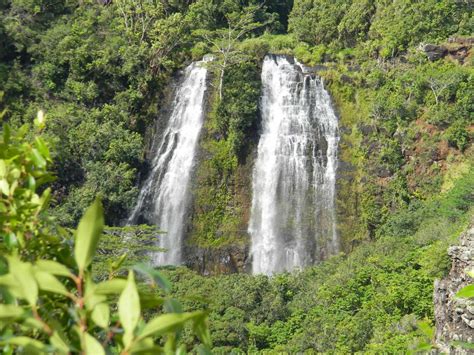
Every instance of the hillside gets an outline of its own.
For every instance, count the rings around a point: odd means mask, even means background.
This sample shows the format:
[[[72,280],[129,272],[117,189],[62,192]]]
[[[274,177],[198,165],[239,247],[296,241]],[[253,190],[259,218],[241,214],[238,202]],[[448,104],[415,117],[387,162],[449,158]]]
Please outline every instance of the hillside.
[[[474,200],[474,68],[474,6],[468,1],[432,0],[291,0],[101,1],[61,2],[35,0],[0,2],[0,116],[3,122],[0,179],[0,279],[12,270],[11,258],[17,254],[22,263],[34,263],[39,259],[55,259],[82,277],[87,269],[94,281],[123,276],[137,262],[163,267],[159,269],[173,284],[150,292],[163,298],[165,314],[207,310],[207,323],[201,315],[195,317],[195,328],[168,334],[168,353],[182,344],[189,352],[201,343],[216,353],[298,352],[319,353],[395,353],[436,347],[430,331],[435,326],[434,283],[448,274],[450,261],[447,250],[472,221]],[[73,263],[73,229],[96,198],[102,200],[105,229],[91,270]],[[112,322],[101,329],[89,327],[91,334],[114,353],[131,350],[112,340]],[[21,330],[11,324],[12,318],[0,325],[0,346],[13,353],[7,339]],[[85,348],[70,324],[61,327],[72,353]],[[0,303],[10,306],[13,295],[0,280]],[[44,333],[32,329],[26,336],[57,348]],[[143,317],[147,320],[162,310],[155,304]],[[55,309],[55,297],[44,300],[44,310]],[[163,287],[161,276],[147,269],[153,280]],[[208,325],[213,343],[208,338],[202,324]],[[157,347],[166,343],[160,336],[154,340]],[[282,130],[271,139],[274,127]],[[24,345],[12,343],[20,353]]]

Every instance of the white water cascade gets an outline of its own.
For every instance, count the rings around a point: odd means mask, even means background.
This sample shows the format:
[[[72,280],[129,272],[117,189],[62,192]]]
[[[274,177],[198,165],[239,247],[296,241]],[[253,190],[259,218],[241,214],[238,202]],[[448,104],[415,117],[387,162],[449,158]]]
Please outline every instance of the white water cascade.
[[[151,171],[143,185],[139,194],[138,201],[128,220],[129,225],[144,221],[156,225],[167,234],[160,235],[158,242],[159,247],[166,249],[166,251],[153,253],[152,260],[155,265],[176,265],[182,262],[183,235],[185,230],[186,220],[186,215],[190,200],[190,183],[198,141],[204,118],[204,110],[207,70],[203,63],[206,59],[201,62],[192,63],[185,69],[183,80],[175,91],[170,113],[166,126],[158,132],[153,143],[152,150],[154,156],[151,166]]]
[[[258,147],[258,153],[253,173],[253,195],[249,231],[251,239],[252,270],[254,274],[270,274],[302,268],[337,252],[339,247],[336,229],[335,202],[335,185],[337,162],[337,148],[339,139],[337,118],[333,110],[329,94],[324,88],[321,79],[307,72],[307,68],[289,57],[269,55],[264,60],[262,72],[263,91],[261,100],[262,132]]]

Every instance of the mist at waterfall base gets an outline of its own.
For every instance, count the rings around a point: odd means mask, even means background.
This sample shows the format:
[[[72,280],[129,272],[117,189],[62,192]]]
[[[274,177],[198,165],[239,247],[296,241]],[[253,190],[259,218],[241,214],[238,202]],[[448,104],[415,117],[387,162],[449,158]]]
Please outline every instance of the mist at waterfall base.
[[[331,105],[331,100],[320,79],[313,74],[306,73],[306,68],[290,57],[269,55],[264,60],[262,71],[262,95],[260,104],[262,119],[262,130],[253,172],[253,194],[251,214],[248,230],[251,238],[252,273],[257,274],[272,274],[285,271],[291,271],[312,264],[338,251],[338,239],[336,229],[335,204],[335,182],[337,162],[338,130],[337,118]]]
[[[182,258],[183,236],[186,224],[186,214],[190,201],[190,181],[195,161],[195,157],[200,133],[204,119],[204,105],[206,86],[207,69],[203,63],[210,59],[203,59],[203,61],[193,63],[186,68],[182,80],[175,91],[171,108],[171,113],[164,129],[158,129],[153,142],[152,151],[154,157],[151,164],[151,170],[140,191],[137,203],[128,220],[128,224],[135,224],[143,221],[157,226],[166,233],[159,235],[157,245],[166,251],[152,253],[152,264],[157,265],[177,265],[183,262]]]

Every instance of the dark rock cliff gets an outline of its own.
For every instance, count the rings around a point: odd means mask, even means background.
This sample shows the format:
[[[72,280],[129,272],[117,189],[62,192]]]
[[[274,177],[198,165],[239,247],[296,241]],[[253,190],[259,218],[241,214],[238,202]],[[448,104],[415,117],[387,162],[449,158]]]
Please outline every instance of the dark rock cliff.
[[[455,295],[460,289],[474,282],[474,279],[469,276],[467,272],[474,270],[474,223],[471,224],[467,231],[461,235],[459,245],[455,246],[449,248],[448,253],[452,260],[452,267],[447,277],[442,280],[435,281],[434,299],[435,307],[436,331],[436,343],[440,351],[444,353],[465,354],[474,354],[474,350],[466,350],[458,346],[458,342],[474,344],[474,299],[470,299],[456,298]]]

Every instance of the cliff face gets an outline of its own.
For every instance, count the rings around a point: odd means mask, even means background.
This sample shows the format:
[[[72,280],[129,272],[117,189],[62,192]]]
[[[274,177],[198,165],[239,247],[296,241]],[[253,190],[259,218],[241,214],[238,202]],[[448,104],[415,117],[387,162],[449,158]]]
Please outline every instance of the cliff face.
[[[455,297],[456,292],[474,281],[466,272],[474,270],[474,224],[471,224],[468,230],[461,235],[460,240],[460,244],[449,248],[448,253],[452,260],[452,267],[447,277],[440,281],[435,282],[434,298],[435,308],[436,330],[436,343],[442,352],[461,354],[465,354],[474,352],[474,350],[465,350],[455,345],[456,342],[470,343],[474,343],[474,299],[463,299]]]

